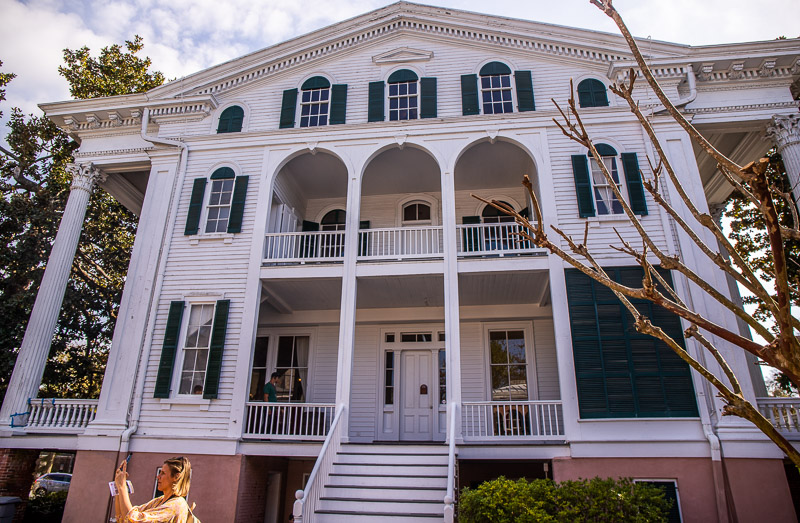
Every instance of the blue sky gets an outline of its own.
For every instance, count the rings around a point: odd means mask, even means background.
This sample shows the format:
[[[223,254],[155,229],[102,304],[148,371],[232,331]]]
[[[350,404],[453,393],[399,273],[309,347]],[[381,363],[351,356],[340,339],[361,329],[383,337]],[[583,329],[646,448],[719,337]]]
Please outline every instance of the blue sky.
[[[37,103],[69,99],[67,84],[57,73],[64,48],[75,49],[87,44],[95,54],[104,46],[130,39],[137,33],[145,38],[145,54],[153,58],[154,66],[169,78],[179,77],[391,3],[384,0],[303,0],[173,0],[166,2],[155,0],[0,0],[0,10],[6,29],[0,33],[0,59],[4,62],[2,70],[19,75],[8,88],[7,100],[0,108],[7,117],[12,106],[19,106],[27,113],[38,112]],[[615,4],[636,36],[696,45],[772,39],[781,35],[792,37],[800,36],[800,1],[794,0],[617,0]],[[587,0],[542,1],[494,0],[490,2],[437,0],[435,5],[617,33],[614,24]]]

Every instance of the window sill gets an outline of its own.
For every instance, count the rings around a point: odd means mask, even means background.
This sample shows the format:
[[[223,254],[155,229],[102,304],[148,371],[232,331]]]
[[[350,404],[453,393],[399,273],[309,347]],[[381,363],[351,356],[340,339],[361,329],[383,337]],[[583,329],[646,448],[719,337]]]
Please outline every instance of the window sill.
[[[586,219],[590,224],[590,226],[600,226],[601,223],[628,223],[629,221],[627,214],[621,214],[599,215],[591,217],[587,217]]]
[[[179,396],[174,398],[166,398],[160,400],[162,410],[170,410],[173,405],[199,406],[201,411],[208,411],[211,403],[211,399],[205,399],[200,396]]]
[[[190,245],[198,245],[202,240],[203,242],[210,241],[221,241],[227,245],[233,243],[234,233],[207,233],[205,234],[198,234],[193,236],[190,240]]]

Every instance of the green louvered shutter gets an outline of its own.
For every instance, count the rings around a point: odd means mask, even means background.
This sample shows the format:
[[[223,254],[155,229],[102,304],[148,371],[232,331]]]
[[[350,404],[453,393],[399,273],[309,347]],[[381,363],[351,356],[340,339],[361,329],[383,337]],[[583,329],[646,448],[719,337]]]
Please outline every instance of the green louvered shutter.
[[[283,93],[282,103],[281,108],[279,128],[293,128],[295,125],[295,118],[298,89],[287,89]]]
[[[420,118],[437,118],[437,78],[421,78],[420,82],[421,88],[421,105]]]
[[[240,176],[235,179],[227,230],[228,233],[237,233],[241,232],[243,215],[249,176]]]
[[[533,91],[532,82],[531,71],[515,71],[515,81],[517,93],[518,106],[519,112],[534,111],[535,109],[534,95]]]
[[[172,373],[178,342],[184,306],[184,301],[172,301],[169,309],[159,365],[156,380],[154,394],[154,398],[169,398]]]
[[[589,174],[588,161],[586,155],[573,155],[571,157],[580,217],[590,217],[595,216],[594,200],[592,194],[592,188]]]
[[[645,217],[648,213],[642,180],[636,153],[622,153],[621,155],[631,207],[634,213]]]
[[[477,82],[477,75],[473,74],[471,75],[461,75],[461,82],[462,104],[462,115],[475,115],[479,114],[479,106]]]
[[[220,116],[218,126],[217,133],[229,133],[240,132],[242,128],[244,113],[243,109],[239,106],[231,106],[223,111]]]
[[[687,364],[665,344],[650,336],[637,333],[632,323],[632,317],[609,289],[577,270],[567,269],[565,275],[580,417],[586,419],[601,418],[654,417],[696,417],[698,412],[690,370]],[[685,349],[679,317],[645,300],[631,300],[634,305]],[[640,266],[609,268],[605,269],[612,279],[628,286],[641,286],[643,272]],[[659,269],[660,273],[671,286],[670,272]]]
[[[384,90],[385,92],[384,82],[380,81],[376,82],[370,82],[368,90],[368,122],[377,122],[385,120],[384,109],[385,105],[384,100]]]
[[[218,396],[222,360],[225,341],[230,304],[230,300],[218,300],[216,303],[215,314],[211,334],[203,395],[203,399],[216,399]]]
[[[346,123],[347,86],[346,84],[334,84],[331,89],[331,109],[329,122],[333,125]]]
[[[194,180],[184,233],[186,235],[196,235],[199,230],[199,224],[204,198],[204,191],[207,182],[205,178],[198,178]]]

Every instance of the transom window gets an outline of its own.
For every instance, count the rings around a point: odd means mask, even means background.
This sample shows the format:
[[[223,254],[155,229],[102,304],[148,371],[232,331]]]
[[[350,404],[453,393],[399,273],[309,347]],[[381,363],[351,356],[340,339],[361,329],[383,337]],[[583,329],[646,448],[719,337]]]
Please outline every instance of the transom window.
[[[430,205],[423,203],[417,203],[406,204],[403,208],[403,222],[408,223],[431,222],[431,210]]]
[[[486,205],[481,213],[482,219],[484,223],[507,223],[515,221],[513,217],[504,213],[501,211],[490,205]],[[512,208],[515,207],[514,206],[504,201],[498,202]]]
[[[528,400],[527,366],[524,330],[491,330],[489,334],[491,384],[491,401],[516,400]]]
[[[589,156],[592,184],[596,207],[598,215],[606,215],[621,214],[624,212],[621,204],[615,195],[612,186],[605,177],[598,163],[593,157]],[[622,191],[622,185],[620,179],[617,158],[615,149],[605,144],[599,144],[595,147],[602,156],[602,161],[620,192]]]
[[[428,332],[426,333],[401,333],[401,342],[408,343],[423,343],[432,341],[432,333]]]
[[[217,134],[226,133],[241,132],[244,116],[244,110],[239,106],[231,106],[222,111],[219,118]]]
[[[208,357],[215,304],[192,304],[190,311],[187,332],[183,348],[183,362],[179,387],[179,394],[203,394]]]
[[[499,62],[492,62],[482,67],[480,71],[480,82],[482,97],[483,114],[494,114],[509,113],[513,112],[513,107],[511,81],[511,69],[506,65]]]
[[[278,342],[276,371],[279,375],[279,380],[276,388],[278,401],[291,402],[305,402],[305,389],[308,385],[308,370],[309,336],[280,336]]]
[[[234,184],[234,178],[220,179],[212,179],[211,188],[209,198],[206,228],[205,233],[226,232],[227,228]]]
[[[418,76],[412,71],[405,69],[394,72],[388,79],[389,89],[389,121],[410,120],[418,119]]]
[[[328,124],[330,92],[330,83],[327,79],[317,76],[305,81],[301,88],[301,104],[300,127],[306,127],[323,126]]]
[[[340,209],[336,209],[325,214],[321,221],[321,230],[326,231],[336,231],[345,230],[346,220],[346,212]]]

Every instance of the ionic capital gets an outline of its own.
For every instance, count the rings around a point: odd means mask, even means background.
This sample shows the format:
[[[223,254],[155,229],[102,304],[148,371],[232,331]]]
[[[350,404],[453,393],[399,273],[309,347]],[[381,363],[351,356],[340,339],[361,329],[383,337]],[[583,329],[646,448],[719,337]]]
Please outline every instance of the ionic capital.
[[[770,123],[767,128],[766,133],[767,137],[774,141],[779,150],[791,145],[800,144],[800,118],[795,114],[787,115],[774,115]]]
[[[106,181],[107,175],[97,168],[91,163],[86,164],[71,164],[67,165],[67,170],[71,173],[72,177],[71,190],[82,190],[91,193],[96,183]]]

